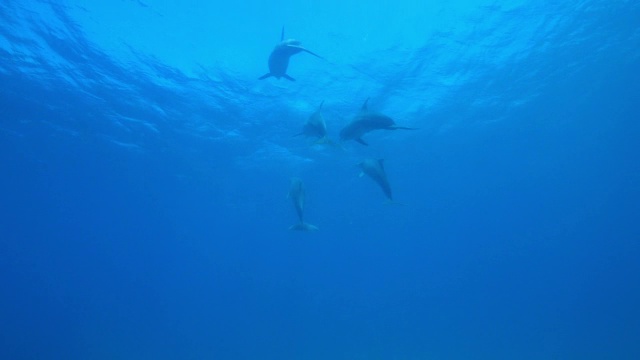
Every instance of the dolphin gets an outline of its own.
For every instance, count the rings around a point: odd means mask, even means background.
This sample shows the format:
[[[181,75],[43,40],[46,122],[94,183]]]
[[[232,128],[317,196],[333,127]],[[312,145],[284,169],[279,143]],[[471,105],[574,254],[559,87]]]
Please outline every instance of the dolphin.
[[[343,141],[353,140],[358,142],[363,145],[368,145],[362,138],[363,135],[374,130],[396,130],[400,129],[407,130],[417,130],[417,128],[402,127],[395,125],[395,121],[391,117],[376,112],[368,111],[368,103],[369,99],[367,98],[360,111],[353,119],[350,123],[343,128],[340,133],[340,140]]]
[[[328,139],[327,134],[327,129],[325,121],[321,111],[324,102],[323,100],[317,109],[308,119],[303,128],[301,132],[294,135],[295,136],[299,136],[303,135],[307,137],[311,137],[316,139],[316,144],[334,144],[331,140]]]
[[[278,78],[283,77],[291,81],[295,81],[295,79],[287,74],[286,73],[288,66],[290,57],[298,53],[303,51],[322,59],[322,57],[307,49],[302,46],[300,41],[293,39],[284,40],[284,26],[281,33],[281,42],[277,44],[271,53],[268,60],[269,72],[259,78],[261,80],[265,79],[272,76]]]
[[[390,202],[393,202],[392,193],[390,186],[384,167],[384,159],[364,159],[359,165],[362,170],[359,176],[367,175],[375,181],[381,188]]]
[[[288,197],[292,199],[294,207],[297,213],[299,219],[299,223],[294,225],[289,228],[290,230],[309,231],[315,231],[319,229],[315,226],[304,222],[305,191],[304,186],[302,182],[299,178],[292,178],[289,192]]]

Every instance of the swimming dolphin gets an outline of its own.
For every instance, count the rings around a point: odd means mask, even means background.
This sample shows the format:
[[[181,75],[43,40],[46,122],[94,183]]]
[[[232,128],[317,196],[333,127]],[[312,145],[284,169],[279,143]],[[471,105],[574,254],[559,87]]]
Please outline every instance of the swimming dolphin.
[[[309,137],[316,138],[316,144],[332,144],[333,142],[328,139],[327,134],[327,129],[325,121],[321,111],[324,101],[323,101],[316,110],[308,119],[300,133],[293,135],[295,136],[299,136],[303,135]]]
[[[395,125],[395,121],[389,117],[380,113],[374,112],[368,110],[368,103],[369,99],[367,99],[363,105],[360,111],[349,124],[342,129],[340,133],[340,140],[343,141],[353,140],[358,142],[363,145],[368,145],[362,138],[363,135],[374,130],[396,130],[400,129],[407,130],[417,130],[417,128],[402,127]]]
[[[283,77],[291,81],[295,81],[295,79],[285,73],[288,67],[290,57],[302,51],[309,53],[321,59],[322,57],[307,49],[302,46],[300,41],[293,39],[284,40],[284,26],[281,33],[281,42],[277,44],[271,53],[268,60],[269,72],[259,78],[261,80],[265,79],[272,76],[279,78]]]
[[[393,202],[392,193],[383,164],[384,160],[382,159],[364,159],[359,165],[362,170],[359,176],[367,175],[375,181],[381,188],[390,202]]]
[[[294,225],[289,228],[290,230],[309,231],[315,231],[319,229],[315,226],[304,222],[303,215],[304,215],[305,197],[305,193],[304,186],[302,182],[299,178],[292,178],[289,192],[288,197],[292,199],[293,203],[299,219],[299,223]]]

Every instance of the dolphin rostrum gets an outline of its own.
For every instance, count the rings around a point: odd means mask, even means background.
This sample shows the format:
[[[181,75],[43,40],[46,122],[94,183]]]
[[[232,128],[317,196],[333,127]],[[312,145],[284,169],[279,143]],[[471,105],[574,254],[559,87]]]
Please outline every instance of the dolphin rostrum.
[[[299,223],[294,225],[289,228],[290,230],[309,231],[315,231],[319,229],[315,226],[304,222],[305,191],[304,186],[302,182],[299,178],[292,178],[289,192],[288,197],[292,199],[294,207],[297,213],[299,219]]]
[[[269,72],[259,78],[261,80],[265,79],[272,76],[278,78],[278,79],[282,77],[295,82],[295,79],[287,74],[286,73],[288,66],[290,57],[302,51],[309,53],[321,59],[322,57],[307,49],[302,46],[300,41],[293,39],[284,40],[284,26],[281,33],[281,42],[277,44],[271,53],[268,60]]]
[[[316,138],[315,144],[334,144],[331,140],[328,139],[327,134],[327,129],[325,121],[321,111],[324,102],[323,100],[315,112],[309,117],[303,128],[301,132],[294,135],[295,136],[299,136],[303,135],[307,137]]]
[[[381,188],[390,202],[393,202],[392,193],[388,179],[384,168],[383,159],[364,159],[359,165],[362,170],[359,176],[367,175],[375,181]]]
[[[363,135],[374,130],[396,130],[400,129],[407,130],[417,130],[417,128],[402,127],[395,125],[395,121],[389,117],[380,113],[374,112],[368,110],[368,103],[369,99],[367,99],[363,105],[360,111],[349,124],[342,129],[340,133],[340,140],[343,141],[353,140],[358,142],[363,145],[368,145],[362,138]]]

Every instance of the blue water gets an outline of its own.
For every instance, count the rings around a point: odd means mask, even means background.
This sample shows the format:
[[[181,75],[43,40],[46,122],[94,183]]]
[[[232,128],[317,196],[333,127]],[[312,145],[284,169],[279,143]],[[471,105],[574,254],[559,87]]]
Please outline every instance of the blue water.
[[[209,2],[2,0],[0,12],[0,359],[640,359],[640,2],[589,0],[561,2],[481,0],[432,3],[404,0],[391,3],[273,1]],[[335,139],[369,97],[369,108],[391,116],[399,125],[420,128],[416,131],[376,131],[365,135],[369,147],[350,141],[339,147],[313,144],[313,140],[294,136],[321,101],[330,137]],[[298,39],[325,60],[303,53],[292,56],[288,73],[298,81],[271,78],[259,81],[284,24],[286,37]],[[298,218],[287,195],[291,176],[303,179],[306,189],[305,220],[319,227],[315,233],[289,231]],[[365,158],[382,158],[397,205],[386,205],[383,191],[356,166]]]

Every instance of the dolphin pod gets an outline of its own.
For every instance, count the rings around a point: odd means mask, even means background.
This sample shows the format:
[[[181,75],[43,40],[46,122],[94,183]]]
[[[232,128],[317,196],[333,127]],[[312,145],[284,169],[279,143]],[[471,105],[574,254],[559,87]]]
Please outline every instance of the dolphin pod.
[[[341,129],[339,136],[341,142],[353,140],[363,145],[369,146],[362,138],[365,134],[377,130],[417,130],[417,128],[398,126],[392,118],[384,114],[369,110],[368,105],[369,98],[367,98],[359,111],[347,125]],[[300,41],[293,39],[284,40],[284,26],[281,32],[280,41],[271,52],[268,62],[269,72],[259,78],[261,80],[271,77],[287,79],[291,81],[296,80],[287,73],[290,57],[298,53],[306,52],[319,58],[324,59],[317,54],[303,47]],[[358,165],[361,170],[360,176],[368,175],[381,189],[390,203],[394,203],[391,187],[384,166],[384,159],[366,158]],[[299,222],[288,229],[308,232],[318,230],[317,226],[304,222],[305,190],[302,180],[294,177],[291,181],[288,197],[292,200]],[[316,139],[316,143],[324,143],[333,144],[327,137],[327,127],[322,112],[323,100],[318,107],[309,117],[303,126],[302,131],[294,135],[308,137]]]
[[[281,32],[281,40],[272,51],[269,57],[268,62],[269,72],[259,78],[259,80],[262,80],[272,76],[278,78],[283,77],[291,81],[295,81],[295,79],[287,74],[286,73],[289,63],[290,57],[301,52],[306,52],[317,57],[322,59],[322,57],[311,51],[303,47],[302,46],[300,41],[293,39],[284,40],[284,26]]]
[[[304,185],[301,179],[297,178],[292,178],[289,191],[288,196],[292,201],[295,209],[298,216],[299,222],[289,228],[290,230],[307,231],[315,231],[319,229],[315,226],[304,222],[304,211],[306,196],[305,192]]]
[[[368,145],[362,141],[361,136],[370,131],[381,129],[393,130],[400,129],[417,130],[414,128],[402,127],[396,126],[394,121],[390,117],[378,113],[370,112],[367,108],[368,98],[362,108],[361,113],[354,118],[340,133],[342,141],[353,139]],[[392,204],[403,205],[394,201],[390,184],[385,169],[383,159],[377,159],[367,158],[358,164],[361,170],[360,177],[366,175],[370,178],[381,188],[387,199],[387,204]],[[291,184],[289,195],[292,199],[300,221],[299,223],[290,227],[290,230],[313,231],[318,230],[318,228],[310,224],[305,223],[303,218],[305,194],[302,182],[299,178],[293,178]],[[328,139],[327,134],[327,127],[321,112],[324,100],[314,112],[310,115],[301,132],[294,135],[298,137],[302,135],[319,139]]]

